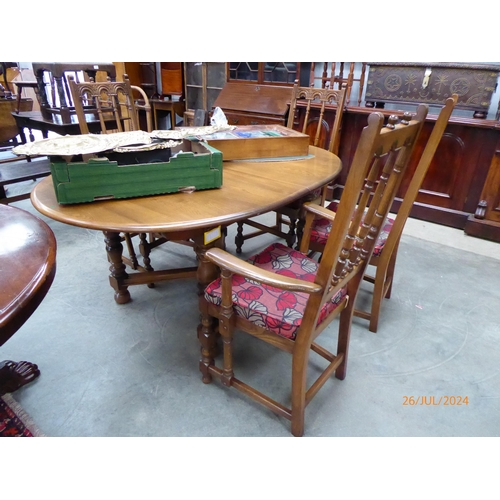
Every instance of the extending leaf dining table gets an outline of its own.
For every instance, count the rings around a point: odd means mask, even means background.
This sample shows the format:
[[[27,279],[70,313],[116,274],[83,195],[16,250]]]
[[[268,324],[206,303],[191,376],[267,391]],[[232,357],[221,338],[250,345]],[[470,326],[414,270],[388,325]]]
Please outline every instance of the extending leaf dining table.
[[[323,149],[310,146],[308,156],[300,158],[291,158],[228,161],[223,162],[223,183],[221,188],[117,200],[110,200],[61,206],[57,201],[51,177],[47,177],[37,184],[31,194],[31,202],[39,212],[50,218],[63,223],[103,232],[110,266],[110,283],[114,290],[115,301],[119,304],[127,303],[131,298],[128,286],[192,276],[196,276],[200,295],[209,283],[217,277],[217,269],[204,255],[209,247],[224,245],[223,230],[232,223],[262,214],[312,194],[317,189],[333,181],[341,171],[341,161],[337,156]],[[123,250],[121,233],[138,233],[144,236],[153,233],[164,233],[170,241],[192,240],[199,264],[194,268],[155,270],[148,264],[138,272],[127,272],[122,254]]]

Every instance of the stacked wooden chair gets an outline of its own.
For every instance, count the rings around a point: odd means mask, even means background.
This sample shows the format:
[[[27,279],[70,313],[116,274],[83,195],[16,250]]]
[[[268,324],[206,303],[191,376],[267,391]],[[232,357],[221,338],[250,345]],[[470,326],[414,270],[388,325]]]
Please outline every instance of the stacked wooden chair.
[[[442,137],[458,98],[455,93],[452,97],[448,98],[438,117],[420,160],[417,165],[396,217],[388,216],[383,225],[382,231],[376,242],[370,264],[375,267],[375,277],[365,273],[364,279],[374,285],[370,311],[355,309],[354,315],[369,320],[369,330],[377,333],[381,307],[384,297],[390,299],[392,288],[398,248],[402,232],[423,181]],[[327,218],[315,220],[311,232],[310,248],[317,252],[323,252],[332,224]],[[334,201],[328,205],[329,209],[335,212],[339,203]]]
[[[322,147],[335,154],[338,153],[341,128],[346,96],[346,86],[336,90],[325,88],[299,87],[297,80],[294,86],[287,124],[288,128],[294,129],[296,125],[296,115],[300,104],[305,107],[305,114],[299,131],[309,134],[311,145]],[[237,233],[235,238],[236,252],[241,254],[243,242],[248,239],[265,234],[272,234],[285,240],[288,246],[292,247],[296,241],[300,241],[303,229],[304,216],[302,208],[303,202],[314,200],[318,203],[325,203],[328,185],[321,190],[311,194],[309,198],[299,200],[280,208],[275,211],[275,224],[270,226],[253,219],[249,219],[237,223]],[[335,119],[331,128],[324,118],[326,105],[335,106]],[[255,227],[256,231],[244,234],[244,225]],[[319,107],[319,116],[311,112],[314,107]],[[286,157],[286,152],[282,155]]]
[[[305,427],[305,407],[333,373],[341,381],[346,375],[350,334],[355,301],[359,286],[388,213],[408,164],[428,111],[427,105],[420,105],[415,116],[399,122],[397,117],[391,116],[386,127],[382,113],[372,113],[360,137],[341,199],[336,214],[314,202],[305,204],[305,228],[299,251],[276,242],[246,262],[220,249],[209,249],[205,257],[220,268],[221,276],[209,285],[200,299],[200,323],[198,333],[201,349],[200,369],[204,383],[210,383],[214,377],[228,387],[234,387],[279,415],[291,421],[291,433],[296,436],[303,435]],[[233,339],[236,330],[241,330],[292,355],[291,384],[291,405],[287,407],[260,390],[237,378],[233,361]],[[332,220],[332,225],[319,263],[308,256],[312,224],[316,216]],[[312,354],[320,356],[327,366],[313,384],[306,387],[309,359]],[[318,335],[330,335],[333,318],[339,318],[336,354],[316,343]],[[218,333],[222,337],[223,353],[222,367],[215,364]],[[255,360],[255,370],[259,370],[259,360]]]

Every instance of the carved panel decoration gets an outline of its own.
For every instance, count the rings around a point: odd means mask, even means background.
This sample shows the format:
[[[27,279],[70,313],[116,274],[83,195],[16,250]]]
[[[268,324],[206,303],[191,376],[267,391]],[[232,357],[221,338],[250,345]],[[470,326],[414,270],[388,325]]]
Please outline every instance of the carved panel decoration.
[[[449,96],[454,93],[458,94],[459,98],[456,108],[474,111],[474,118],[486,118],[493,94],[496,88],[500,66],[490,65],[451,63],[369,63],[370,67],[365,95],[366,107],[383,107],[383,103],[427,103],[431,105],[442,105]]]

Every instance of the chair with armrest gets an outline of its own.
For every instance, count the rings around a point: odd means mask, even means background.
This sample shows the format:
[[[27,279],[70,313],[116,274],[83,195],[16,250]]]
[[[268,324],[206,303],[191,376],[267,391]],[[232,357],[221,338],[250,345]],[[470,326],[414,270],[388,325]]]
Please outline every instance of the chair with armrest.
[[[200,323],[198,333],[201,349],[200,369],[204,383],[210,383],[214,377],[228,387],[234,387],[279,415],[291,421],[291,433],[296,436],[304,435],[305,407],[333,373],[341,381],[346,375],[349,340],[355,300],[365,269],[408,164],[428,110],[427,105],[420,105],[414,118],[399,124],[393,115],[385,128],[382,113],[372,113],[361,135],[340,202],[337,214],[313,202],[305,203],[305,226],[299,252],[278,242],[245,261],[220,249],[208,249],[205,257],[221,268],[221,277],[209,284],[200,300]],[[287,407],[260,390],[237,378],[233,366],[233,336],[236,329],[244,331],[292,355],[291,386],[291,407]],[[318,216],[330,218],[333,226],[328,237],[320,263],[308,257],[312,221]],[[322,332],[326,337],[333,333],[329,326],[335,317],[339,317],[336,355],[315,342]],[[307,388],[309,358],[311,351],[325,360],[327,365],[313,384]],[[216,344],[219,333],[222,338],[223,352],[222,367],[215,365]],[[318,368],[314,359],[314,371]]]
[[[146,119],[146,132],[153,132],[152,108],[148,97],[144,90],[140,87],[131,85],[132,91],[138,93],[141,98],[135,101],[135,107],[137,111],[137,116],[140,126],[140,118],[139,111],[144,111]]]
[[[387,217],[384,224],[383,229],[375,245],[373,254],[369,264],[375,267],[375,276],[365,274],[364,279],[374,284],[370,311],[355,309],[354,315],[369,320],[369,331],[377,332],[381,306],[384,298],[390,298],[392,287],[398,248],[403,229],[419,190],[433,158],[458,98],[455,93],[452,97],[448,98],[439,115],[404,197],[396,217]],[[326,219],[319,219],[314,222],[311,236],[310,249],[322,253],[332,226],[330,221]],[[327,206],[331,211],[336,211],[338,203],[334,201]]]
[[[325,88],[299,87],[297,80],[294,86],[287,125],[288,128],[294,128],[298,107],[305,106],[305,112],[300,132],[309,134],[311,145],[323,147],[334,154],[338,153],[342,120],[345,105],[346,93],[346,86],[336,90]],[[312,194],[306,199],[302,199],[275,210],[275,225],[269,226],[252,219],[238,222],[237,233],[235,238],[236,252],[241,253],[243,244],[245,240],[267,233],[285,239],[288,246],[292,247],[296,241],[300,244],[300,239],[302,234],[304,217],[302,211],[302,204],[306,201],[315,201],[323,204],[326,198],[328,185]],[[326,104],[336,105],[335,118],[331,128],[324,118]],[[258,230],[243,235],[244,224]],[[319,107],[319,114],[316,118],[311,112],[314,107]],[[284,231],[288,226],[288,231]]]

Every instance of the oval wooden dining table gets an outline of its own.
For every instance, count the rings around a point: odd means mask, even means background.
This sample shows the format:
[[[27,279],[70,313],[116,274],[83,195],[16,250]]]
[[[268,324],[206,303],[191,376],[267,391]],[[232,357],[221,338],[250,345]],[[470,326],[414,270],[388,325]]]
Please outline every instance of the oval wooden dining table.
[[[52,284],[56,270],[56,242],[53,232],[45,222],[24,210],[6,205],[0,204],[0,345],[4,344],[27,320],[43,300]]]
[[[227,161],[223,163],[223,183],[221,188],[127,199],[99,201],[83,204],[61,205],[57,201],[51,177],[46,178],[36,185],[31,194],[31,200],[35,208],[44,215],[60,222],[84,228],[103,231],[110,265],[110,283],[115,291],[115,302],[122,304],[130,300],[129,286],[189,276],[189,272],[182,270],[145,270],[141,272],[127,273],[122,256],[123,251],[120,233],[164,233],[171,240],[192,240],[199,261],[195,271],[200,293],[217,275],[217,269],[205,257],[206,250],[212,246],[223,245],[223,238],[213,239],[222,229],[235,222],[265,213],[304,197],[335,179],[341,171],[341,161],[337,156],[323,149],[310,146],[309,156],[298,159],[282,159],[278,161],[252,160]]]

